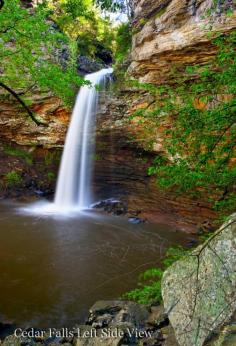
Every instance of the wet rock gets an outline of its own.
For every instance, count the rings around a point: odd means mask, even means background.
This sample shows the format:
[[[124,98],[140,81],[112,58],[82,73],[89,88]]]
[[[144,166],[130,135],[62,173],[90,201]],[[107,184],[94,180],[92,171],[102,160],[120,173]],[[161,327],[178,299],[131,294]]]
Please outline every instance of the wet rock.
[[[162,282],[162,293],[165,310],[175,331],[175,334],[180,346],[202,346],[207,339],[220,328],[231,319],[236,310],[236,289],[236,214],[233,214],[225,224],[215,233],[213,237],[198,247],[188,256],[172,265],[164,274]]]
[[[198,224],[197,227],[197,231],[198,235],[202,235],[213,231],[214,230],[212,225],[209,220],[204,220],[203,222]]]
[[[161,330],[162,332],[162,336],[163,340],[162,342],[162,346],[179,346],[179,345],[176,339],[175,335],[174,330],[170,324],[169,326],[167,326]]]
[[[2,344],[4,346],[27,346],[25,345],[31,346],[35,345],[35,341],[34,343],[33,339],[29,338],[17,337],[13,335],[10,335],[5,338]]]
[[[139,340],[137,345],[140,346],[162,346],[163,344],[163,340],[162,333],[159,331],[155,331],[157,332],[152,333],[152,336],[147,338],[143,338],[140,340]]]
[[[189,239],[186,245],[188,248],[192,248],[197,246],[199,243],[197,239]]]
[[[109,199],[103,200],[93,205],[93,208],[98,209],[102,209],[105,211],[114,215],[123,215],[127,213],[127,205],[121,201],[111,198]]]
[[[107,346],[120,346],[123,338],[122,336],[118,337],[115,337],[107,338],[96,336],[98,337],[86,338],[75,338],[73,345],[74,346],[102,346],[100,345]]]
[[[44,195],[44,191],[40,190],[34,190],[34,193],[39,196],[43,196]]]
[[[139,224],[144,223],[147,221],[144,219],[136,217],[135,218],[131,217],[133,218],[129,218],[129,222],[133,224]]]
[[[128,301],[99,301],[90,310],[90,314],[87,323],[91,328],[96,330],[96,335],[100,337],[103,335],[103,345],[110,345],[111,340],[104,338],[104,335],[114,333],[113,338],[118,334],[121,338],[119,345],[145,346],[146,345],[162,345],[165,340],[162,333],[162,328],[169,324],[169,321],[163,307],[159,306],[151,307],[150,308]],[[91,345],[80,340],[78,345]],[[119,341],[117,338],[115,342]]]
[[[9,335],[14,332],[14,331],[16,327],[14,324],[6,322],[1,323],[0,321],[0,338]]]
[[[166,343],[167,340],[173,340],[169,334],[173,331],[167,325],[169,322],[162,306],[153,306],[149,307],[140,305],[129,301],[113,300],[115,301],[99,301],[93,305],[89,312],[89,316],[85,325],[75,325],[73,336],[69,337],[51,337],[48,331],[41,337],[16,337],[12,335],[8,337],[4,340],[4,346],[57,346],[61,345],[66,346],[120,346],[124,345],[137,346],[175,346],[175,343]]]
[[[152,306],[150,309],[150,313],[147,323],[160,329],[165,326],[169,325],[169,321],[168,316],[165,311],[163,305],[160,305],[156,306]]]
[[[84,75],[98,71],[103,68],[104,68],[104,65],[101,63],[97,62],[97,61],[85,56],[79,56],[77,60],[78,70],[78,72],[82,75]]]
[[[90,314],[88,320],[88,324],[95,325],[103,318],[103,323],[112,327],[116,326],[129,325],[137,327],[142,327],[144,326],[149,314],[147,308],[133,302],[116,300],[118,301],[100,301],[93,305],[90,310]]]
[[[120,333],[117,329],[108,328],[110,329],[97,329],[93,326],[89,325],[82,325],[77,328],[78,332],[74,338],[73,341],[73,345],[76,346],[98,346],[96,345],[114,346],[119,345],[121,340],[124,338],[124,333]]]
[[[139,216],[141,214],[141,210],[128,210],[127,216],[130,218],[134,218]]]

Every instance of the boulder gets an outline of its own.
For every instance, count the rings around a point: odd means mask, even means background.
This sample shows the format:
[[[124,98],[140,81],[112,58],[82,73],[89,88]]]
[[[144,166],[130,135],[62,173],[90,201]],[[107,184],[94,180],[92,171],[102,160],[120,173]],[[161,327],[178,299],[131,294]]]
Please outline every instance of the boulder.
[[[236,313],[235,313],[231,321],[222,327],[220,331],[214,335],[213,336],[204,346],[232,346],[236,345]]]
[[[104,200],[98,202],[93,205],[93,208],[97,209],[101,209],[105,211],[114,215],[123,215],[127,213],[127,205],[121,201],[113,198],[108,199]]]
[[[162,284],[162,293],[165,310],[175,331],[175,334],[180,346],[201,346],[223,327],[222,326],[229,322],[236,310],[236,214],[233,214],[225,224],[217,231],[206,242],[195,249],[192,253],[181,260],[173,264],[164,274]]]
[[[147,319],[149,315],[147,308],[138,304],[128,301],[116,300],[114,301],[99,301],[92,306],[90,310],[90,314],[88,319],[88,323],[97,328],[98,326],[101,327],[109,325],[111,327],[129,326],[134,327],[141,328],[144,326]]]

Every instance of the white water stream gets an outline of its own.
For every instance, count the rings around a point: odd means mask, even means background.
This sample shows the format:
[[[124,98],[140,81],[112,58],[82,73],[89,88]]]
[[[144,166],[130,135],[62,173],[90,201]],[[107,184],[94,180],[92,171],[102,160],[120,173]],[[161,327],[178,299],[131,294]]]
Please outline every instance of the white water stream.
[[[91,177],[93,164],[94,148],[94,135],[93,137],[99,93],[95,86],[98,85],[103,85],[106,77],[112,73],[112,68],[107,69],[103,69],[95,73],[90,74],[85,77],[86,80],[90,81],[93,86],[82,86],[77,97],[66,139],[61,163],[59,173],[54,203],[56,208],[74,209],[77,208],[81,210],[88,208],[92,204]]]

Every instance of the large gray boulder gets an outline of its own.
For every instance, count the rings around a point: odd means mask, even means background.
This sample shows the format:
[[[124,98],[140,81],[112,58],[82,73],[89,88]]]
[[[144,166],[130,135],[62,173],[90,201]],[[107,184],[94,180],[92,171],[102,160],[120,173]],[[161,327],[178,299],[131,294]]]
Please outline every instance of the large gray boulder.
[[[227,222],[207,241],[183,259],[175,263],[164,273],[162,284],[162,293],[165,310],[175,331],[176,338],[180,346],[201,346],[223,327],[223,325],[228,323],[236,310],[236,214],[233,214]]]

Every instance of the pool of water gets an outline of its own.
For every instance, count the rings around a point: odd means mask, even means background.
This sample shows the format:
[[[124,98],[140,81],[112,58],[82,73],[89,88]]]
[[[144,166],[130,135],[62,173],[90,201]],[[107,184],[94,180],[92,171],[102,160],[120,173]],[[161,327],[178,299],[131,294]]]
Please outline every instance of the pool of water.
[[[42,328],[57,327],[70,327],[84,319],[89,308],[95,301],[118,298],[125,292],[136,286],[138,274],[151,267],[157,265],[164,254],[167,247],[174,244],[184,244],[185,235],[174,231],[168,226],[161,224],[144,224],[134,225],[129,223],[127,219],[119,217],[108,216],[91,211],[60,216],[53,214],[27,213],[28,206],[11,202],[1,202],[0,207],[0,317],[17,324]]]

